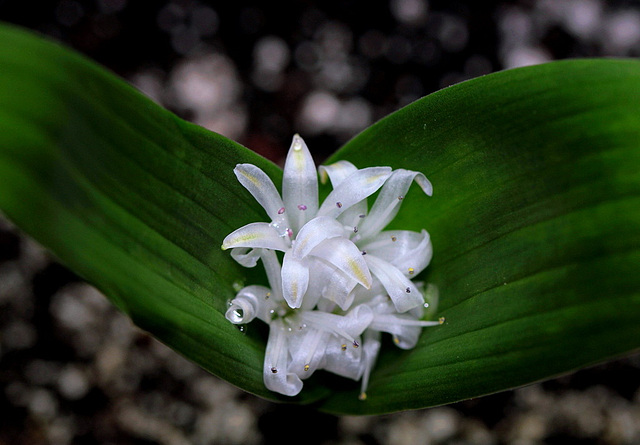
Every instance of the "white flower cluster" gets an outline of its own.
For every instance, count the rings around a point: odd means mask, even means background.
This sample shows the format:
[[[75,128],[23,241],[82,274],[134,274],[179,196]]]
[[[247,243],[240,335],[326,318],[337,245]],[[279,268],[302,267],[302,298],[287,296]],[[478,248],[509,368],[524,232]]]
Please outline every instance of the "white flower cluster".
[[[230,303],[225,317],[234,324],[244,324],[258,318],[270,326],[263,373],[266,388],[291,397],[301,392],[304,380],[320,368],[355,380],[362,379],[361,399],[365,398],[370,373],[380,348],[381,332],[390,332],[396,345],[405,349],[414,348],[423,327],[437,325],[444,321],[422,321],[425,303],[420,283],[411,282],[411,278],[421,272],[431,260],[432,247],[428,233],[399,230],[382,231],[394,217],[412,182],[416,182],[428,196],[432,194],[432,186],[422,173],[400,169],[393,171],[389,166],[358,169],[346,160],[318,168],[323,183],[329,178],[334,189],[319,206],[316,167],[305,143],[300,136],[295,135],[285,164],[281,198],[270,178],[259,168],[251,164],[240,164],[233,170],[240,182],[266,211],[271,221],[251,223],[231,233],[224,239],[222,249],[231,249],[232,257],[243,266],[254,267],[260,259],[266,270],[270,288],[254,285],[243,288]],[[368,209],[367,198],[380,189],[372,208]],[[283,252],[282,265],[276,251]]]

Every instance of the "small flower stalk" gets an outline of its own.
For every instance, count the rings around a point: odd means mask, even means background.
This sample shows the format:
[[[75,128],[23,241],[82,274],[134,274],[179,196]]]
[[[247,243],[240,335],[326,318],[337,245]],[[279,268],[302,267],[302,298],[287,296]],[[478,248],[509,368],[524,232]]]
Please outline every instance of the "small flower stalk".
[[[231,249],[231,256],[244,267],[255,267],[260,261],[267,272],[269,287],[253,285],[241,289],[229,305],[225,316],[232,324],[246,324],[257,318],[270,327],[263,372],[266,388],[291,397],[297,395],[303,387],[303,381],[317,370],[325,370],[361,382],[361,399],[365,399],[370,374],[380,349],[382,333],[389,333],[398,347],[408,349],[415,347],[423,327],[439,325],[445,320],[427,321],[422,319],[426,305],[422,283],[412,281],[430,262],[433,248],[427,231],[383,230],[397,213],[412,182],[417,183],[425,194],[432,196],[432,185],[422,173],[387,167],[373,167],[361,169],[346,161],[316,168],[308,148],[300,136],[295,135],[285,163],[281,197],[268,175],[252,164],[238,164],[234,170],[236,177],[266,211],[269,221],[251,223],[234,231],[223,240],[222,249]],[[318,172],[322,183],[329,181],[334,189],[321,204],[318,200]],[[367,198],[379,191],[376,200],[369,209]]]

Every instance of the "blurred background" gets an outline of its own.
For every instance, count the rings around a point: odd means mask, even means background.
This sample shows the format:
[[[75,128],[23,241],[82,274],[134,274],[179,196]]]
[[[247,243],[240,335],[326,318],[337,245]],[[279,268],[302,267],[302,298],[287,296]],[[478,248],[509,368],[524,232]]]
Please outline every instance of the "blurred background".
[[[0,19],[34,30],[61,41],[111,70],[178,115],[235,140],[281,165],[295,131],[304,137],[318,163],[367,126],[416,99],[457,82],[509,68],[574,57],[640,57],[640,1],[563,0],[473,1],[398,0],[368,1],[209,2],[194,0],[135,2],[124,0],[64,0],[44,2],[0,0]],[[0,444],[254,444],[301,442],[307,444],[640,444],[640,355],[635,355],[533,386],[443,407],[376,417],[335,417],[304,408],[266,402],[237,389],[198,368],[136,328],[99,293],[49,257],[45,252],[0,216]]]

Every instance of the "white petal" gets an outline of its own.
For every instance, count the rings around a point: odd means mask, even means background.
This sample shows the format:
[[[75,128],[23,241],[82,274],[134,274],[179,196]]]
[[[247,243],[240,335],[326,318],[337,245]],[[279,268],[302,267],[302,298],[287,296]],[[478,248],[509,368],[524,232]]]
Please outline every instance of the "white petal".
[[[365,333],[363,341],[362,376],[360,400],[365,400],[367,396],[366,393],[368,387],[369,379],[372,369],[375,364],[381,345],[380,336],[380,332],[368,329]]]
[[[297,258],[302,258],[309,254],[310,251],[320,243],[326,239],[341,236],[344,232],[342,225],[332,218],[328,217],[318,217],[311,220],[301,228],[296,237],[292,247],[292,254]]]
[[[271,319],[270,310],[275,307],[275,303],[271,297],[271,290],[263,286],[253,285],[244,288],[238,292],[237,296],[231,301],[231,304],[225,315],[230,322],[236,324],[242,324],[250,322],[256,317],[268,323]]]
[[[305,259],[300,260],[294,257],[290,252],[286,252],[283,259],[282,270],[282,282],[283,296],[288,305],[292,308],[300,308],[309,283],[309,270]]]
[[[224,240],[222,246],[223,250],[240,247],[259,248],[263,248],[284,251],[288,249],[288,245],[282,237],[281,238],[269,223],[251,223],[238,229],[227,236]]]
[[[339,375],[356,380],[360,377],[363,370],[362,362],[363,350],[363,346],[356,347],[352,344],[346,343],[343,338],[335,335],[331,335],[326,345],[324,353],[324,363],[321,368]],[[359,336],[356,341],[359,346],[362,342]]]
[[[283,213],[284,204],[276,188],[271,180],[263,170],[252,164],[239,164],[235,167],[234,172],[239,181],[252,195],[261,206],[265,209],[271,220],[278,220],[286,217]]]
[[[309,269],[309,284],[301,308],[307,310],[312,310],[317,304],[321,304],[317,309],[331,312],[337,303],[344,310],[348,310],[354,297],[349,293],[358,283],[336,267],[317,257],[308,257],[312,265]],[[329,299],[333,304],[328,304]]]
[[[355,204],[361,201],[377,191],[384,183],[391,173],[391,167],[372,167],[358,170],[343,180],[329,195],[323,203],[318,212],[318,216],[329,216],[336,218],[343,212]]]
[[[318,207],[318,188],[316,168],[312,157],[306,145],[300,136],[296,134],[293,139],[292,144],[287,156],[284,169],[283,180],[283,199],[285,208],[288,214],[291,229],[296,232],[308,221],[316,214]]]
[[[303,384],[299,377],[294,373],[289,372],[288,367],[288,362],[289,348],[287,336],[287,332],[281,320],[277,319],[270,324],[270,330],[265,355],[265,359],[263,367],[263,378],[265,385],[269,390],[289,396],[295,396],[301,391]]]
[[[407,315],[391,314],[376,314],[372,322],[369,327],[374,330],[385,332],[393,334],[393,340],[396,345],[403,349],[410,349],[415,347],[423,327],[436,326],[441,323],[437,321],[429,321],[417,320]]]
[[[231,255],[233,259],[243,266],[249,268],[255,267],[260,256],[260,249],[255,249],[242,247],[240,248],[233,248],[231,251]]]
[[[341,309],[346,310],[350,307],[354,299],[354,295],[351,291],[357,286],[357,282],[338,269],[333,267],[331,278],[327,280],[321,294],[323,298],[327,299],[337,304]]]
[[[274,301],[279,302],[283,301],[282,290],[281,266],[276,254],[273,250],[264,249],[260,249],[260,256],[267,276],[274,300]]]
[[[323,365],[326,345],[328,340],[331,335],[327,332],[311,328],[303,328],[300,333],[296,332],[291,338],[292,352],[292,359],[289,370],[296,373],[302,379],[310,377],[316,369]]]
[[[402,169],[394,170],[389,179],[387,179],[369,213],[362,223],[359,228],[362,239],[365,239],[378,233],[396,216],[400,207],[400,204],[407,192],[414,178],[418,184],[424,185],[429,182],[422,173]]]
[[[352,163],[343,160],[326,166],[320,166],[318,170],[322,184],[326,184],[327,176],[330,180],[333,188],[335,188],[347,177],[358,170]]]
[[[343,316],[319,311],[305,311],[300,314],[301,321],[310,327],[337,335],[351,342],[354,347],[358,347],[360,344],[354,344],[357,338],[367,327],[373,319],[373,312],[371,308],[366,305],[361,305],[351,310],[347,315]]]
[[[372,255],[365,255],[366,261],[372,273],[383,285],[394,304],[397,311],[402,313],[425,303],[422,295],[414,284],[409,279],[404,276],[402,272],[389,263]]]
[[[396,267],[407,277],[414,277],[427,267],[432,257],[432,246],[429,235],[425,230],[418,232],[399,230],[392,231],[384,231],[369,240],[366,244],[362,244],[362,249],[375,256],[388,262]]]
[[[369,270],[361,252],[354,243],[344,238],[336,237],[337,238],[326,239],[315,247],[310,253],[310,255],[320,257],[342,271],[368,289],[371,285],[372,280]]]

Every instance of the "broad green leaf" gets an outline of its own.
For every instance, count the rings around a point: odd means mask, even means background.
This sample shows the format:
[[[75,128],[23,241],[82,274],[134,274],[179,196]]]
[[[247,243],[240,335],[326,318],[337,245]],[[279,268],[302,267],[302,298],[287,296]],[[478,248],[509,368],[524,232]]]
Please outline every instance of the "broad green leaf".
[[[421,171],[434,183],[433,198],[424,197],[416,190],[409,194],[392,227],[429,230],[434,246],[434,258],[423,278],[440,290],[439,315],[447,317],[445,326],[425,329],[417,347],[411,351],[386,350],[373,373],[366,404],[358,401],[356,389],[331,397],[321,408],[340,413],[377,413],[442,404],[519,386],[611,358],[640,347],[640,61],[582,60],[555,63],[497,73],[441,90],[391,115],[356,137],[335,155],[333,160],[348,159],[359,167],[381,164]]]
[[[0,208],[21,228],[52,251],[63,263],[99,288],[139,326],[211,372],[248,391],[269,398],[276,398],[261,383],[265,338],[259,327],[250,326],[245,335],[224,318],[227,301],[235,296],[233,284],[263,280],[258,271],[240,267],[220,248],[223,237],[243,224],[267,218],[263,211],[239,184],[232,171],[237,163],[256,163],[280,183],[281,170],[254,153],[225,138],[178,119],[102,68],[70,51],[14,28],[4,26],[0,28]],[[312,388],[299,399],[314,400],[323,391]]]
[[[436,405],[514,387],[616,356],[639,347],[640,285],[640,63],[628,61],[571,61],[505,72],[470,81],[433,94],[392,115],[360,134],[336,155],[360,166],[385,165],[423,171],[435,185],[433,199],[412,190],[392,227],[430,230],[435,248],[434,261],[422,277],[440,288],[439,314],[448,318],[444,326],[426,329],[416,350],[401,351],[388,344],[374,370],[366,402],[357,400],[358,384],[319,373],[307,382],[296,402],[317,402],[320,409],[338,413],[377,413]],[[237,162],[259,164],[279,185],[282,173],[277,167],[227,139],[180,120],[89,61],[65,49],[9,27],[0,27],[0,208],[23,229],[54,252],[61,261],[101,289],[134,322],[209,371],[252,393],[271,399],[291,400],[266,391],[261,381],[266,329],[255,322],[243,334],[223,318],[227,300],[234,295],[233,284],[265,282],[261,271],[239,268],[219,246],[225,235],[245,223],[267,219],[261,209],[236,181],[231,169]]]

